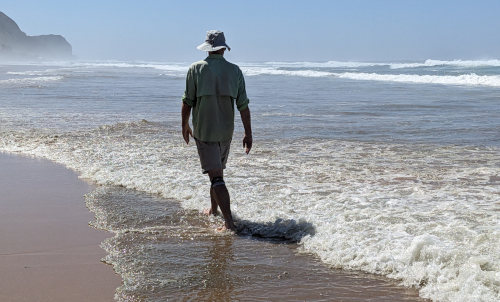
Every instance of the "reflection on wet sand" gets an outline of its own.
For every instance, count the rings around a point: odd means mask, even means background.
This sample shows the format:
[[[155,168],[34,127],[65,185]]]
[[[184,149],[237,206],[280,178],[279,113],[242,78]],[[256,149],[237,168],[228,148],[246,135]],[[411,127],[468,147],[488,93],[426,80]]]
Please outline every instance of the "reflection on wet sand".
[[[230,301],[233,294],[234,288],[233,280],[228,269],[229,267],[229,263],[235,260],[232,246],[233,242],[233,236],[225,236],[218,238],[214,238],[211,246],[209,246],[207,263],[203,272],[202,287],[197,296],[199,300],[218,301],[225,302]]]
[[[290,240],[295,232],[314,233],[313,225],[303,222],[277,220],[273,223],[261,224],[241,220],[247,235],[234,235],[214,231],[221,221],[204,216],[195,211],[186,211],[180,208],[178,202],[122,188],[112,187],[101,187],[87,196],[87,205],[96,215],[95,226],[115,232],[115,236],[104,242],[103,246],[109,254],[104,261],[113,265],[116,272],[123,277],[123,285],[116,290],[119,301],[315,301],[422,301],[415,290],[401,287],[394,281],[372,275],[331,269],[311,255],[298,253],[297,244]],[[262,238],[264,233],[257,231],[277,225],[281,231],[272,234],[271,238]],[[255,231],[258,237],[250,236]]]

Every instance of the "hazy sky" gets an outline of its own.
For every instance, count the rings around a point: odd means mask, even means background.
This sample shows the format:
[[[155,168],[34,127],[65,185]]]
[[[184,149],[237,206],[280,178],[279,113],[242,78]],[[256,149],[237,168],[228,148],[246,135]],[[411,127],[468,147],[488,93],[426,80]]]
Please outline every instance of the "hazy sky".
[[[225,32],[227,42],[233,49],[228,55],[234,61],[316,61],[339,60],[378,61],[441,59],[471,59],[500,58],[500,0],[407,0],[285,1],[277,0],[227,1],[107,0],[43,0],[0,0],[0,10],[15,20],[24,32],[30,35],[55,33],[63,35],[72,44],[74,54],[82,59],[193,61],[205,55],[194,48],[204,41],[206,30],[219,29]]]

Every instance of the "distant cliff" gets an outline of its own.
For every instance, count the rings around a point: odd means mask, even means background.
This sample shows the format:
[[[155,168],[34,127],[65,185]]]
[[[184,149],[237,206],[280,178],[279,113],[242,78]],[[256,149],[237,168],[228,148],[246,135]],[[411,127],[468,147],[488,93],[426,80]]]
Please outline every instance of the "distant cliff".
[[[13,20],[2,12],[0,12],[0,60],[6,60],[13,59],[17,60],[22,59],[63,59],[72,57],[72,47],[62,35],[52,35],[29,36],[24,33]]]

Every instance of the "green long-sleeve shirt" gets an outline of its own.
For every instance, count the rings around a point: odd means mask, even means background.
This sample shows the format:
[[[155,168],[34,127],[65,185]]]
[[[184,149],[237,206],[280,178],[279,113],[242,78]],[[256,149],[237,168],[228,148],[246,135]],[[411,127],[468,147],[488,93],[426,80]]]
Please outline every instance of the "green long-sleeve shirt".
[[[234,103],[240,112],[248,107],[249,100],[246,94],[245,83],[243,75],[239,67],[225,60],[222,55],[214,54],[210,54],[205,60],[194,63],[189,68],[186,79],[186,89],[182,101],[189,106],[193,108],[192,116],[193,132],[194,137],[201,141],[210,142],[214,142],[227,141],[231,139],[234,131]]]

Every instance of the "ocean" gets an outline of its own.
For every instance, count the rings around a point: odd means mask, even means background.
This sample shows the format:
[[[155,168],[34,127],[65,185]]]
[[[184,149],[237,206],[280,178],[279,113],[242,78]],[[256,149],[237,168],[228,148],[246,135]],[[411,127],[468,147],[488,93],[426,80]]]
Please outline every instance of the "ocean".
[[[233,213],[247,235],[294,242],[298,245],[296,253],[312,254],[330,268],[380,275],[417,288],[421,297],[437,301],[500,301],[500,60],[459,60],[449,61],[427,60],[422,62],[238,62],[245,76],[252,117],[254,145],[250,155],[245,155],[241,143],[243,129],[237,112],[235,133],[225,177],[231,196]],[[163,270],[166,251],[197,236],[205,237],[211,222],[191,227],[184,222],[198,220],[189,213],[209,207],[208,180],[202,173],[194,144],[185,145],[180,134],[180,106],[189,62],[142,62],[89,61],[85,62],[13,63],[0,65],[0,151],[46,158],[65,165],[100,187],[86,196],[87,206],[97,215],[93,225],[116,234],[102,245],[108,252],[106,259],[124,279],[124,284],[117,292],[117,299],[125,301],[160,301],[169,294],[167,289],[198,282],[171,271],[174,264]],[[159,243],[167,230],[180,234]]]

